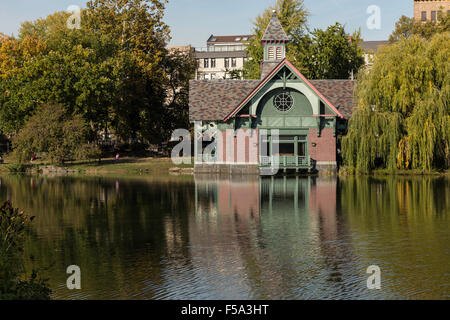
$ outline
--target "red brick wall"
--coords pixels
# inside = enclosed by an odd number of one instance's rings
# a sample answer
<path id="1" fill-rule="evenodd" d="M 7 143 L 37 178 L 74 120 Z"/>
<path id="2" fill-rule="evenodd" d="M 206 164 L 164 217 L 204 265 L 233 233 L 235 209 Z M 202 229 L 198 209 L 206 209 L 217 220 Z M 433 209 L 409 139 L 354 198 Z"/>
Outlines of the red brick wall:
<path id="1" fill-rule="evenodd" d="M 317 129 L 309 129 L 309 153 L 312 159 L 318 161 L 336 161 L 336 139 L 333 135 L 333 128 L 326 128 L 321 131 L 320 137 L 317 136 Z M 311 146 L 314 143 L 316 143 L 316 147 Z"/>

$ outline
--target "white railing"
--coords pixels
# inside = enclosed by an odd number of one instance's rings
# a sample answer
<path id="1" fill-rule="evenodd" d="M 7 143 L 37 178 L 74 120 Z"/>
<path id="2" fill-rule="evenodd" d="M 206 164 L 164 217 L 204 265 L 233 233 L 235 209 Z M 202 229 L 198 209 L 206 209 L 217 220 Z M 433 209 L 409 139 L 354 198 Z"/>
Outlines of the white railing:
<path id="1" fill-rule="evenodd" d="M 277 156 L 279 157 L 273 156 L 260 156 L 260 164 L 262 167 L 266 167 L 274 165 L 277 165 L 281 168 L 311 168 L 311 160 L 309 156 Z"/>

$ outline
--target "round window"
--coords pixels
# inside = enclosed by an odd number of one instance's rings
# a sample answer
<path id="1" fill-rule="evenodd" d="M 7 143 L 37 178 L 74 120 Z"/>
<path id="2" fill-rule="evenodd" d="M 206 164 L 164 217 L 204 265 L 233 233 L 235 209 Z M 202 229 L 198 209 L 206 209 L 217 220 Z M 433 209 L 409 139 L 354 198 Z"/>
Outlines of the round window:
<path id="1" fill-rule="evenodd" d="M 288 111 L 292 108 L 293 104 L 293 98 L 288 92 L 284 92 L 275 96 L 274 100 L 274 104 L 277 109 L 284 112 Z"/>

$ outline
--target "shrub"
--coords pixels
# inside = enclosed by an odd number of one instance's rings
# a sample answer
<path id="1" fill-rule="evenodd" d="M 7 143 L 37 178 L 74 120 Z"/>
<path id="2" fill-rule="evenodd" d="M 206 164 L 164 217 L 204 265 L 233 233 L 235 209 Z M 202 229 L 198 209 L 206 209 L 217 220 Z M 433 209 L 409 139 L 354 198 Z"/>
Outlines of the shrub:
<path id="1" fill-rule="evenodd" d="M 33 220 L 34 217 L 28 217 L 22 212 L 12 206 L 10 202 L 6 202 L 0 208 L 0 300 L 49 300 L 51 291 L 47 285 L 47 280 L 39 278 L 34 269 L 28 279 L 24 267 L 23 251 L 25 230 Z"/>
<path id="2" fill-rule="evenodd" d="M 38 153 L 46 155 L 46 159 L 53 163 L 63 163 L 70 160 L 79 160 L 90 159 L 98 157 L 99 152 L 98 147 L 87 142 L 88 130 L 86 123 L 80 115 L 68 115 L 62 106 L 58 105 L 43 105 L 35 115 L 30 118 L 18 135 L 13 138 L 13 155 L 20 163 L 29 161 L 33 155 Z"/>

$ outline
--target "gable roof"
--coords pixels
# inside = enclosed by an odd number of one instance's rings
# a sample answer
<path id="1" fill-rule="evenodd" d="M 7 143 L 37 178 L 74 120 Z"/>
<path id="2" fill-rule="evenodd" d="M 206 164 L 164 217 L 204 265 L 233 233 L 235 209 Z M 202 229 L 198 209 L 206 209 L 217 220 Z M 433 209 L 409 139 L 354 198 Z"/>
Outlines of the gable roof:
<path id="1" fill-rule="evenodd" d="M 189 105 L 189 115 L 190 121 L 221 120 L 225 118 L 249 93 L 259 84 L 260 80 L 190 80 Z"/>
<path id="2" fill-rule="evenodd" d="M 307 79 L 285 58 L 285 59 L 280 62 L 277 67 L 274 68 L 271 73 L 266 76 L 252 92 L 248 95 L 246 99 L 241 102 L 225 119 L 225 121 L 234 116 L 264 85 L 271 80 L 276 73 L 284 66 L 286 66 L 301 79 L 305 82 L 306 85 L 316 93 L 323 102 L 327 105 L 335 112 L 338 117 L 345 118 L 332 103 Z"/>
<path id="3" fill-rule="evenodd" d="M 356 81 L 348 80 L 313 80 L 309 81 L 291 64 L 285 59 L 268 75 L 262 80 L 190 80 L 189 108 L 189 115 L 190 121 L 227 120 L 237 113 L 251 98 L 257 91 L 261 88 L 285 65 L 290 66 L 293 71 L 299 74 L 305 82 L 313 90 L 332 108 L 334 108 L 336 113 L 343 118 L 348 119 L 351 117 L 354 105 L 354 97 L 353 93 L 356 85 Z"/>
<path id="4" fill-rule="evenodd" d="M 261 41 L 264 42 L 287 42 L 290 40 L 289 39 L 284 30 L 279 20 L 275 11 L 274 11 L 273 15 L 266 29 L 262 39 Z"/>

